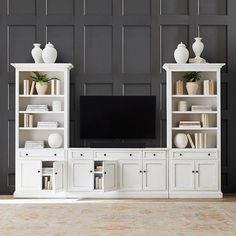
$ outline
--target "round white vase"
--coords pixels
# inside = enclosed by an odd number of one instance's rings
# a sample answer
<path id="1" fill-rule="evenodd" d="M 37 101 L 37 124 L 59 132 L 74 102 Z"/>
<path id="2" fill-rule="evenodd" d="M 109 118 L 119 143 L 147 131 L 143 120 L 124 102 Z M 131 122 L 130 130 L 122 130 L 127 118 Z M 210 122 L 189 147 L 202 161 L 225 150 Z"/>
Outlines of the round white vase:
<path id="1" fill-rule="evenodd" d="M 199 88 L 198 82 L 186 82 L 186 89 L 189 95 L 196 95 L 197 94 L 198 86 Z"/>
<path id="2" fill-rule="evenodd" d="M 175 135 L 174 139 L 174 143 L 177 148 L 184 148 L 186 147 L 188 143 L 188 139 L 186 134 L 182 133 L 179 133 Z"/>
<path id="3" fill-rule="evenodd" d="M 192 48 L 194 52 L 196 57 L 199 58 L 200 58 L 202 52 L 204 48 L 204 44 L 202 43 L 202 39 L 201 37 L 197 37 L 196 36 L 195 41 L 192 46 Z"/>
<path id="4" fill-rule="evenodd" d="M 184 43 L 183 45 L 182 41 L 177 47 L 177 48 L 174 53 L 174 57 L 176 61 L 178 64 L 185 63 L 188 61 L 189 56 L 189 52 L 185 45 Z"/>
<path id="5" fill-rule="evenodd" d="M 43 63 L 42 54 L 42 49 L 40 48 L 41 44 L 36 43 L 32 45 L 34 45 L 34 47 L 31 51 L 31 54 L 36 64 L 37 63 Z"/>
<path id="6" fill-rule="evenodd" d="M 60 148 L 63 142 L 63 139 L 61 135 L 57 133 L 53 133 L 49 135 L 48 140 L 48 145 L 52 148 Z"/>
<path id="7" fill-rule="evenodd" d="M 38 81 L 35 86 L 36 90 L 38 95 L 42 95 L 46 94 L 48 87 L 48 83 L 46 82 L 42 84 L 41 85 Z"/>
<path id="8" fill-rule="evenodd" d="M 54 63 L 56 61 L 57 57 L 57 51 L 54 47 L 54 45 L 49 42 L 47 45 L 46 43 L 46 45 L 42 52 L 42 57 L 44 62 L 47 63 Z"/>

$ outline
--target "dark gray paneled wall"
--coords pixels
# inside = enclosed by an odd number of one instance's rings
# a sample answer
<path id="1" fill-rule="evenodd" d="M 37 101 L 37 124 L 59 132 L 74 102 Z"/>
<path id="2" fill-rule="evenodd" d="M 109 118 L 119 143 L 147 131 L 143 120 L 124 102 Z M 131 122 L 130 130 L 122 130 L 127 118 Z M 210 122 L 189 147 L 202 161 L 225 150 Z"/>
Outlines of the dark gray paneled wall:
<path id="1" fill-rule="evenodd" d="M 72 62 L 75 67 L 72 72 L 71 79 L 71 146 L 87 145 L 79 139 L 78 133 L 79 125 L 79 95 L 157 95 L 157 137 L 155 141 L 145 140 L 151 146 L 165 146 L 166 133 L 165 106 L 165 74 L 162 68 L 163 63 L 173 62 L 173 52 L 180 40 L 190 47 L 199 30 L 205 44 L 204 57 L 210 62 L 226 62 L 227 66 L 223 69 L 222 80 L 222 181 L 224 192 L 231 193 L 236 193 L 236 159 L 234 154 L 236 122 L 234 120 L 236 112 L 235 74 L 236 66 L 236 17 L 235 13 L 236 7 L 236 0 L 115 0 L 0 0 L 0 117 L 1 123 L 0 146 L 1 153 L 0 162 L 0 193 L 11 193 L 14 189 L 14 83 L 14 70 L 10 67 L 10 62 L 33 62 L 30 53 L 34 42 L 44 43 L 51 41 L 58 50 L 58 62 Z"/>

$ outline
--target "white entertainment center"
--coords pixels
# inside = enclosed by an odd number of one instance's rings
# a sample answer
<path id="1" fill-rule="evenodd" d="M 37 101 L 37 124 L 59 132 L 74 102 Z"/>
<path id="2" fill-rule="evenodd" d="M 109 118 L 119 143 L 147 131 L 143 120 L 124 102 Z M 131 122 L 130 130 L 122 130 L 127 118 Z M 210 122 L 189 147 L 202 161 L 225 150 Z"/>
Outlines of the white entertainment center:
<path id="1" fill-rule="evenodd" d="M 84 198 L 88 197 L 95 198 L 189 198 L 219 198 L 223 196 L 221 190 L 221 126 L 220 87 L 221 67 L 225 64 L 215 64 L 211 63 L 201 64 L 167 64 L 163 66 L 167 74 L 167 148 L 70 148 L 69 143 L 69 99 L 70 71 L 74 66 L 70 64 L 56 63 L 52 64 L 14 63 L 16 80 L 15 132 L 16 158 L 16 186 L 14 197 L 21 198 Z M 36 71 L 47 74 L 51 78 L 57 77 L 60 82 L 60 92 L 55 94 L 49 89 L 45 95 L 31 94 L 23 94 L 23 81 L 29 79 L 31 74 Z M 200 86 L 204 80 L 213 80 L 216 88 L 213 94 L 204 94 L 201 85 L 196 95 L 188 95 L 185 90 L 182 94 L 176 94 L 175 86 L 178 80 L 183 80 L 183 74 L 190 71 L 197 71 L 201 73 Z M 189 145 L 184 149 L 176 148 L 173 141 L 176 134 L 181 133 L 193 135 L 202 131 L 207 138 L 206 146 L 202 148 L 193 148 Z M 42 140 L 46 141 L 51 133 L 59 133 L 63 138 L 63 145 L 59 148 L 51 148 L 47 145 L 43 148 L 38 149 L 30 148 L 25 148 L 25 140 Z M 197 128 L 178 128 L 178 122 L 184 120 L 193 121 L 201 119 L 202 114 L 207 114 L 209 119 L 209 126 Z M 53 128 L 41 128 L 37 126 L 38 121 L 58 121 L 61 126 Z M 193 111 L 189 109 L 192 105 L 211 105 L 214 109 L 210 111 Z M 27 111 L 27 105 L 40 105 L 45 104 L 50 108 L 46 111 Z M 183 100 L 188 103 L 188 111 L 179 111 L 176 104 Z M 30 127 L 25 127 L 24 123 L 25 113 L 33 116 L 33 121 Z M 61 111 L 52 111 L 51 106 L 54 101 L 59 101 L 62 105 Z M 50 178 L 51 183 L 48 188 L 47 182 Z"/>

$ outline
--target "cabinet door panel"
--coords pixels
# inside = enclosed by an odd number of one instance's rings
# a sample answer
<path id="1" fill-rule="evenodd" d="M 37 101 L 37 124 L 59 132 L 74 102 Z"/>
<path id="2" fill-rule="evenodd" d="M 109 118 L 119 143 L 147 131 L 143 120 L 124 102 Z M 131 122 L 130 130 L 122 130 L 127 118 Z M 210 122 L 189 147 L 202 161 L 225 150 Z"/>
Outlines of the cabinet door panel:
<path id="1" fill-rule="evenodd" d="M 197 161 L 195 162 L 196 176 L 196 190 L 200 191 L 209 190 L 218 190 L 218 161 L 207 161 L 202 160 L 204 161 Z"/>
<path id="2" fill-rule="evenodd" d="M 161 161 L 155 160 L 146 160 L 148 161 L 143 161 L 143 190 L 156 191 L 166 190 L 166 161 L 164 160 L 159 160 Z"/>
<path id="3" fill-rule="evenodd" d="M 103 162 L 104 168 L 104 172 L 103 185 L 104 191 L 109 191 L 116 190 L 117 188 L 117 162 L 115 161 L 105 161 Z"/>
<path id="4" fill-rule="evenodd" d="M 37 190 L 41 190 L 42 188 L 42 163 L 41 161 L 29 160 L 23 160 L 19 162 L 19 186 L 16 186 L 20 188 L 17 190 L 25 191 L 30 190 L 28 191 Z"/>
<path id="5" fill-rule="evenodd" d="M 79 191 L 89 191 L 93 190 L 93 162 L 92 160 L 88 160 L 74 161 L 71 160 L 69 163 L 69 182 L 70 190 Z"/>
<path id="6" fill-rule="evenodd" d="M 53 187 L 54 191 L 63 191 L 65 186 L 64 185 L 65 171 L 64 166 L 64 162 L 54 162 L 53 165 Z"/>
<path id="7" fill-rule="evenodd" d="M 131 160 L 120 160 L 119 163 L 120 183 L 120 190 L 123 191 L 131 191 L 142 190 L 142 162 L 141 160 L 137 161 Z"/>
<path id="8" fill-rule="evenodd" d="M 175 191 L 193 191 L 194 189 L 194 161 L 190 160 L 184 160 L 176 161 L 172 160 L 171 162 L 170 160 L 170 190 Z"/>

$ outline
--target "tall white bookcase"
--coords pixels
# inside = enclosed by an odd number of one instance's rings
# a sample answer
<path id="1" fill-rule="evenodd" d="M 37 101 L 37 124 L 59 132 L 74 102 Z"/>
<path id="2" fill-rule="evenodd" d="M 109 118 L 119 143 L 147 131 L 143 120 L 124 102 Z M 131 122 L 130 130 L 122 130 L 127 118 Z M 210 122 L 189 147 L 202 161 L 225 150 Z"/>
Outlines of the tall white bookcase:
<path id="1" fill-rule="evenodd" d="M 70 71 L 73 67 L 72 64 L 54 63 L 55 64 L 16 63 L 11 65 L 15 67 L 16 86 L 15 93 L 16 100 L 15 107 L 15 142 L 16 164 L 16 189 L 15 196 L 19 192 L 23 192 L 29 190 L 34 190 L 49 194 L 54 191 L 59 190 L 63 190 L 66 185 L 65 173 L 66 169 L 65 163 L 66 157 L 66 148 L 68 148 L 69 142 L 69 87 Z M 29 80 L 32 84 L 31 74 L 36 71 L 47 75 L 48 78 L 58 78 L 60 85 L 60 90 L 56 95 L 51 93 L 51 88 L 50 83 L 45 95 L 38 95 L 36 91 L 32 94 L 24 94 L 23 87 L 24 80 Z M 47 141 L 50 134 L 55 133 L 62 135 L 63 142 L 60 148 L 50 148 Z M 45 147 L 41 149 L 33 149 L 25 148 L 25 142 L 30 140 L 31 141 L 44 141 Z M 36 126 L 39 121 L 43 122 L 56 121 L 59 123 L 59 127 L 55 128 L 40 128 Z M 47 111 L 26 111 L 27 105 L 47 105 L 50 109 Z M 29 128 L 24 126 L 24 114 L 29 114 L 33 116 L 33 126 Z M 62 106 L 61 111 L 52 111 L 52 105 L 53 101 L 60 101 Z"/>
<path id="2" fill-rule="evenodd" d="M 221 188 L 221 121 L 221 105 L 220 96 L 221 84 L 220 80 L 221 74 L 221 68 L 225 64 L 216 64 L 209 63 L 205 64 L 166 64 L 162 67 L 166 70 L 167 76 L 167 146 L 170 150 L 169 155 L 169 197 L 222 197 Z M 177 148 L 174 143 L 174 137 L 179 133 L 189 134 L 196 146 L 195 134 L 199 135 L 201 133 L 205 135 L 206 139 L 206 146 L 199 148 L 192 148 L 189 142 L 187 147 L 183 149 Z M 200 72 L 201 78 L 199 82 L 199 88 L 196 95 L 188 95 L 185 86 L 185 80 L 183 77 L 186 72 Z M 188 128 L 179 128 L 179 121 L 201 121 L 202 114 L 207 114 L 209 122 L 208 127 Z M 203 94 L 203 80 L 213 80 L 215 87 L 214 93 L 210 95 Z M 212 111 L 191 111 L 191 105 L 211 105 Z M 176 82 L 182 79 L 184 86 L 183 94 L 176 94 Z M 187 111 L 178 111 L 178 101 L 187 101 Z"/>

